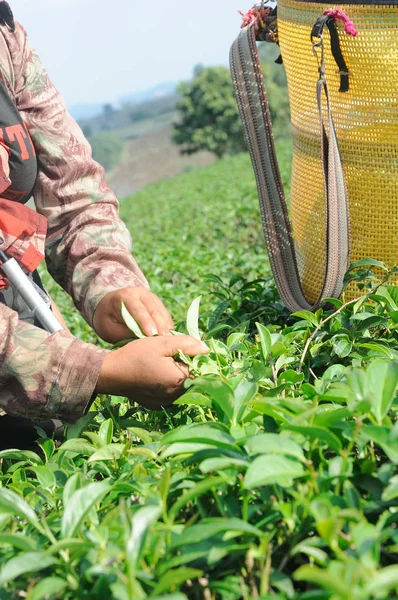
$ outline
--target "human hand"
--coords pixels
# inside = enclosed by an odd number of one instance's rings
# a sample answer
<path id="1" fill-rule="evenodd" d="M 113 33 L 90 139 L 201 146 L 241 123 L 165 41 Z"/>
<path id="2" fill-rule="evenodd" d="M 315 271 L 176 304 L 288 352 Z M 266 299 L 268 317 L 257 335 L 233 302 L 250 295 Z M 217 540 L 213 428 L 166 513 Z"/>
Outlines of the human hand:
<path id="1" fill-rule="evenodd" d="M 160 299 L 146 288 L 142 287 L 130 287 L 108 293 L 99 303 L 95 311 L 93 321 L 93 325 L 96 332 L 102 339 L 112 343 L 116 343 L 132 337 L 131 332 L 125 324 L 121 314 L 121 303 L 123 302 L 129 312 L 137 322 L 145 336 L 164 335 L 168 334 L 173 327 L 173 323 L 172 318 Z"/>
<path id="2" fill-rule="evenodd" d="M 184 393 L 184 382 L 189 376 L 189 371 L 184 364 L 176 362 L 173 358 L 180 350 L 188 356 L 193 357 L 199 354 L 207 354 L 210 350 L 204 343 L 188 336 L 164 336 L 160 337 L 146 338 L 131 342 L 122 348 L 110 352 L 105 359 L 100 373 L 96 388 L 96 393 L 125 396 L 149 409 L 158 410 L 171 404 L 176 399 Z"/>

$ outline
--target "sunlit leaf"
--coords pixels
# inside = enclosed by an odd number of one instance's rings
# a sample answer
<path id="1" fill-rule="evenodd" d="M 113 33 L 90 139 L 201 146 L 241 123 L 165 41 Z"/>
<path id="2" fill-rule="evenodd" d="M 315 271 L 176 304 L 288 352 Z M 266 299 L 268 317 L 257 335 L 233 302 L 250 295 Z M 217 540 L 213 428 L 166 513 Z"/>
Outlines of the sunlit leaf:
<path id="1" fill-rule="evenodd" d="M 127 309 L 125 305 L 122 300 L 121 305 L 121 315 L 123 319 L 125 324 L 135 336 L 137 338 L 141 339 L 146 337 L 145 335 L 136 321 Z"/>
<path id="2" fill-rule="evenodd" d="M 199 330 L 199 311 L 201 299 L 201 296 L 198 296 L 192 303 L 188 311 L 186 324 L 189 335 L 201 341 L 201 336 Z"/>
<path id="3" fill-rule="evenodd" d="M 292 485 L 292 481 L 297 478 L 302 477 L 304 473 L 303 465 L 299 462 L 283 456 L 269 454 L 267 455 L 261 455 L 252 462 L 248 469 L 244 479 L 244 488 L 250 490 L 267 485 L 276 484 L 286 487 Z"/>

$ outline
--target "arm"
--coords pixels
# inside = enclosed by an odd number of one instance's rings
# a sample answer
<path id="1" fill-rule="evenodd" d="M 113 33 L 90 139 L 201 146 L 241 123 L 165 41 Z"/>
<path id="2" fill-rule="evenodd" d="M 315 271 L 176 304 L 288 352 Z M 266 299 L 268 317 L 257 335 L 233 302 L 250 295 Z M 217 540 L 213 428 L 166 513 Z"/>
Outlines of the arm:
<path id="1" fill-rule="evenodd" d="M 189 356 L 210 352 L 205 344 L 187 336 L 154 337 L 133 342 L 122 348 L 114 351 L 102 350 L 91 344 L 84 343 L 65 331 L 58 332 L 52 335 L 32 325 L 20 321 L 16 312 L 0 303 L 0 406 L 9 414 L 37 419 L 57 417 L 67 423 L 72 423 L 85 414 L 95 394 L 110 394 L 126 396 L 147 407 L 155 410 L 170 404 L 184 392 L 184 382 L 189 376 L 186 366 L 175 362 L 173 358 L 179 349 Z"/>
<path id="2" fill-rule="evenodd" d="M 103 168 L 92 159 L 91 149 L 78 126 L 68 113 L 62 100 L 49 79 L 36 54 L 28 44 L 25 31 L 18 23 L 15 33 L 6 35 L 14 65 L 14 83 L 16 103 L 30 132 L 38 158 L 39 174 L 34 194 L 37 210 L 48 219 L 48 234 L 46 248 L 47 265 L 52 276 L 72 297 L 77 307 L 89 323 L 93 324 L 93 314 L 100 301 L 109 293 L 119 289 L 147 286 L 146 280 L 131 255 L 131 242 L 129 233 L 119 217 L 117 199 L 105 184 Z"/>
<path id="3" fill-rule="evenodd" d="M 68 423 L 74 422 L 84 414 L 90 405 L 91 401 L 103 363 L 110 351 L 97 349 L 94 345 L 83 343 L 67 332 L 61 332 L 51 335 L 41 329 L 19 320 L 17 313 L 0 303 L 0 407 L 10 414 L 36 418 L 57 417 Z"/>

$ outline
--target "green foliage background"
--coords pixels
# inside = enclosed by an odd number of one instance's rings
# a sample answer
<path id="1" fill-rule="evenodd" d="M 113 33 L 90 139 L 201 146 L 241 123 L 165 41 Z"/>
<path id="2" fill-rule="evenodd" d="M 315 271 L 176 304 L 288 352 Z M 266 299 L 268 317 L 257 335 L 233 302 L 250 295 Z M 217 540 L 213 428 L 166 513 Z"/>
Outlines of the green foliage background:
<path id="1" fill-rule="evenodd" d="M 398 293 L 373 279 L 374 261 L 365 261 L 350 274 L 364 286 L 356 302 L 335 301 L 327 310 L 289 316 L 278 299 L 270 274 L 264 249 L 254 181 L 247 154 L 223 158 L 214 165 L 156 185 L 122 202 L 121 211 L 132 233 L 134 254 L 171 311 L 180 330 L 202 335 L 212 349 L 211 354 L 189 362 L 196 379 L 178 404 L 168 411 L 153 413 L 138 409 L 123 398 L 99 398 L 89 415 L 68 430 L 66 441 L 58 448 L 49 438 L 40 440 L 41 452 L 5 451 L 1 453 L 0 522 L 0 599 L 61 599 L 254 600 L 382 600 L 397 598 L 398 438 Z M 74 333 L 91 342 L 96 339 L 55 286 L 51 288 Z M 284 180 L 288 180 L 291 150 L 286 141 L 278 144 Z M 200 312 L 197 301 L 188 309 L 196 295 L 202 295 Z"/>
<path id="2" fill-rule="evenodd" d="M 205 68 L 198 64 L 194 71 L 194 78 L 188 82 L 182 82 L 178 89 L 181 99 L 177 104 L 178 119 L 174 126 L 173 140 L 180 146 L 183 153 L 192 154 L 201 150 L 206 150 L 213 153 L 218 157 L 228 154 L 234 154 L 246 150 L 242 127 L 235 98 L 229 69 L 225 67 L 215 67 Z M 286 79 L 283 67 L 275 62 L 278 55 L 278 49 L 272 45 L 267 43 L 259 45 L 259 53 L 262 64 L 266 90 L 268 98 L 271 117 L 275 136 L 280 137 L 288 137 L 290 128 L 289 117 L 290 113 Z"/>

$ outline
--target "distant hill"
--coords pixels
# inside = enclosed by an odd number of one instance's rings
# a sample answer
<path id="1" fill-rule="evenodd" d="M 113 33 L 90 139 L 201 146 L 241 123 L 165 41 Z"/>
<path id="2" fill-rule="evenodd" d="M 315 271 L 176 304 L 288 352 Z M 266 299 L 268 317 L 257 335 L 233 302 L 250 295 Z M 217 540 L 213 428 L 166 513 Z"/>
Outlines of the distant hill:
<path id="1" fill-rule="evenodd" d="M 69 111 L 75 120 L 85 120 L 93 118 L 100 114 L 102 110 L 102 104 L 79 103 L 81 104 L 76 104 L 69 107 Z"/>
<path id="2" fill-rule="evenodd" d="M 164 98 L 175 94 L 177 85 L 172 82 L 163 82 L 148 90 L 136 92 L 129 95 L 123 96 L 116 100 L 112 104 L 116 110 L 121 108 L 126 104 L 131 105 L 144 104 Z M 101 103 L 79 103 L 69 107 L 69 111 L 76 120 L 83 121 L 92 119 L 100 115 L 106 102 Z"/>
<path id="3" fill-rule="evenodd" d="M 160 99 L 165 97 L 174 95 L 176 92 L 177 83 L 169 82 L 165 82 L 159 84 L 147 91 L 137 92 L 130 95 L 121 97 L 118 102 L 121 104 L 129 103 L 127 104 L 141 104 L 149 102 Z"/>

